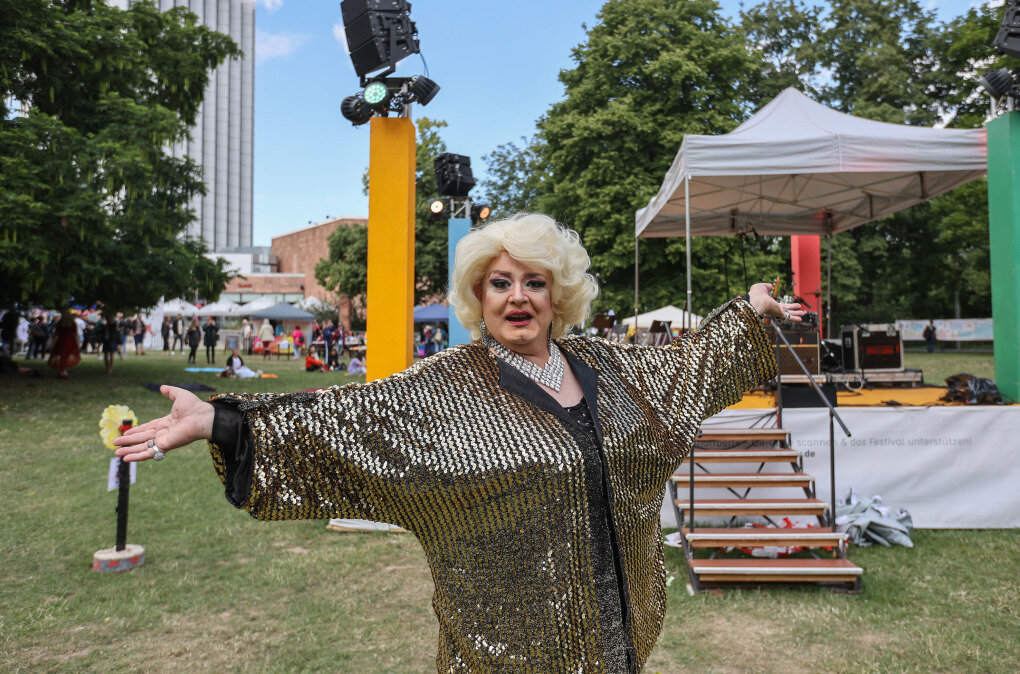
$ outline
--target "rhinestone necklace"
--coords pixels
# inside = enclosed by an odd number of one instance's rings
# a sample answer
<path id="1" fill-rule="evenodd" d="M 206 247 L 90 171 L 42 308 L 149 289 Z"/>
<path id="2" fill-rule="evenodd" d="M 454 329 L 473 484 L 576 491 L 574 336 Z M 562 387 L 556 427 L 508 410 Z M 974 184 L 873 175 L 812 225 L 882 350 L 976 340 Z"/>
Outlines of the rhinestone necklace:
<path id="1" fill-rule="evenodd" d="M 482 343 L 494 351 L 496 355 L 527 377 L 558 392 L 561 387 L 564 375 L 564 360 L 558 347 L 550 340 L 549 345 L 549 357 L 545 366 L 541 367 L 504 346 L 485 332 Z"/>

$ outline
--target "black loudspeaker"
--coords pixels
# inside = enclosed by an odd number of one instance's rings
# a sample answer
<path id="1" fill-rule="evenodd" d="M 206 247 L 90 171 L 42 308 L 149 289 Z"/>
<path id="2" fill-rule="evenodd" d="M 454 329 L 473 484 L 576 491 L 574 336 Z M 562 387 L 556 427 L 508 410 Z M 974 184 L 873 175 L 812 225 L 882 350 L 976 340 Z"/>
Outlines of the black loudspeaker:
<path id="1" fill-rule="evenodd" d="M 808 384 L 780 384 L 783 408 L 798 408 L 821 407 L 825 406 L 812 386 Z M 837 405 L 836 387 L 834 383 L 819 384 L 819 386 L 826 398 L 833 406 Z"/>
<path id="2" fill-rule="evenodd" d="M 475 184 L 470 164 L 470 157 L 449 153 L 444 153 L 434 158 L 434 168 L 438 191 L 441 196 L 466 197 Z"/>
<path id="3" fill-rule="evenodd" d="M 1020 57 L 1020 3 L 1015 0 L 1009 0 L 1005 9 L 1002 23 L 993 42 L 998 52 L 1015 57 Z"/>
<path id="4" fill-rule="evenodd" d="M 347 42 L 353 67 L 359 76 L 363 77 L 369 73 L 394 65 L 404 58 L 419 51 L 416 28 L 409 15 L 410 5 L 406 0 L 342 0 L 341 9 Z"/>

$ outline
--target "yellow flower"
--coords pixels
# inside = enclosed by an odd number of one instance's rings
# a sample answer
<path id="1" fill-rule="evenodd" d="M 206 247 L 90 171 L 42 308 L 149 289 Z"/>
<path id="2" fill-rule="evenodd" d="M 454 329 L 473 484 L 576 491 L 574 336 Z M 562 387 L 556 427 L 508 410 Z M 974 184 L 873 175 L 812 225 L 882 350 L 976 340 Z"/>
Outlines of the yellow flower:
<path id="1" fill-rule="evenodd" d="M 126 420 L 130 420 L 133 427 L 139 424 L 136 416 L 129 407 L 122 405 L 110 405 L 104 410 L 99 423 L 101 437 L 105 446 L 112 451 L 118 449 L 112 442 L 122 434 L 119 428 Z"/>

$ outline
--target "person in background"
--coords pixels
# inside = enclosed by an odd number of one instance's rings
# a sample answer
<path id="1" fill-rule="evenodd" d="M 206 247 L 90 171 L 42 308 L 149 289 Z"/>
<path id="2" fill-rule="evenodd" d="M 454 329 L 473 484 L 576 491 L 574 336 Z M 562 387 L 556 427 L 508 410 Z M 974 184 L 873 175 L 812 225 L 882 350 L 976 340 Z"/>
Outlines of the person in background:
<path id="1" fill-rule="evenodd" d="M 78 331 L 73 315 L 69 309 L 65 309 L 62 313 L 55 330 L 55 342 L 48 362 L 49 366 L 57 371 L 57 376 L 62 379 L 69 379 L 68 370 L 80 363 L 80 343 L 78 337 Z"/>
<path id="2" fill-rule="evenodd" d="M 304 348 L 306 339 L 304 334 L 300 327 L 301 326 L 296 326 L 292 334 L 292 337 L 295 348 L 295 357 L 304 356 Z"/>
<path id="3" fill-rule="evenodd" d="M 202 337 L 202 331 L 198 317 L 193 317 L 186 334 L 186 342 L 190 349 L 187 361 L 189 363 L 196 363 L 196 355 L 197 349 L 200 344 Z"/>
<path id="4" fill-rule="evenodd" d="M 185 329 L 182 315 L 178 315 L 172 322 L 173 341 L 171 345 L 171 355 L 175 355 L 178 345 L 183 354 L 184 348 L 184 339 Z"/>
<path id="5" fill-rule="evenodd" d="M 329 370 L 337 370 L 341 368 L 339 360 L 339 356 L 337 348 L 335 346 L 331 348 L 328 355 L 326 369 Z"/>
<path id="6" fill-rule="evenodd" d="M 310 353 L 305 358 L 305 366 L 306 372 L 321 371 L 326 371 L 327 369 L 326 364 L 319 360 L 313 355 Z"/>
<path id="7" fill-rule="evenodd" d="M 443 350 L 443 346 L 446 339 L 445 331 L 443 329 L 441 325 L 437 325 L 436 329 L 433 335 L 432 340 L 435 347 L 435 352 L 437 353 Z"/>
<path id="8" fill-rule="evenodd" d="M 247 355 L 251 355 L 253 351 L 253 326 L 246 317 L 242 322 L 241 337 L 242 335 L 242 348 Z"/>
<path id="9" fill-rule="evenodd" d="M 258 332 L 258 336 L 263 345 L 263 359 L 268 358 L 270 353 L 270 346 L 273 342 L 274 338 L 274 331 L 269 319 L 264 319 L 264 320 Z"/>
<path id="10" fill-rule="evenodd" d="M 133 337 L 134 347 L 136 355 L 145 355 L 143 341 L 148 328 L 141 314 L 139 312 L 131 322 L 131 333 Z"/>
<path id="11" fill-rule="evenodd" d="M 19 316 L 16 330 L 15 341 L 15 352 L 20 354 L 23 350 L 27 350 L 29 341 L 29 321 L 23 316 Z"/>
<path id="12" fill-rule="evenodd" d="M 343 357 L 344 353 L 346 338 L 347 337 L 346 330 L 343 323 L 338 321 L 338 322 L 334 330 L 334 336 L 337 344 L 339 357 Z"/>
<path id="13" fill-rule="evenodd" d="M 334 344 L 334 339 L 333 320 L 327 320 L 322 329 L 322 338 L 324 342 L 325 350 L 325 354 L 331 354 Z"/>
<path id="14" fill-rule="evenodd" d="M 44 315 L 38 315 L 30 326 L 29 337 L 29 349 L 26 358 L 30 359 L 41 358 L 45 355 L 46 345 L 49 335 L 49 329 Z"/>
<path id="15" fill-rule="evenodd" d="M 170 337 L 172 330 L 172 326 L 170 317 L 165 315 L 162 323 L 160 327 L 160 332 L 163 344 L 162 347 L 162 351 L 166 352 L 170 350 Z"/>
<path id="16" fill-rule="evenodd" d="M 365 375 L 367 371 L 365 363 L 366 356 L 359 357 L 356 353 L 352 358 L 348 366 L 348 375 Z"/>
<path id="17" fill-rule="evenodd" d="M 206 349 L 207 364 L 213 364 L 215 361 L 215 349 L 218 342 L 218 336 L 219 330 L 214 317 L 209 316 L 207 320 L 206 324 L 203 328 L 204 336 L 204 345 Z"/>
<path id="18" fill-rule="evenodd" d="M 121 312 L 117 312 L 117 320 L 120 331 L 120 343 L 118 351 L 118 355 L 120 359 L 123 359 L 126 349 L 127 337 L 132 334 L 132 329 L 131 322 Z"/>
<path id="19" fill-rule="evenodd" d="M 115 355 L 117 354 L 120 344 L 121 333 L 119 324 L 115 315 L 108 312 L 103 315 L 102 321 L 99 325 L 97 330 L 102 346 L 102 352 L 107 375 L 112 372 Z"/>
<path id="20" fill-rule="evenodd" d="M 231 372 L 233 377 L 238 378 L 257 378 L 261 377 L 262 371 L 254 371 L 244 365 L 244 362 L 237 349 L 233 349 L 230 356 L 228 357 L 226 367 Z"/>
<path id="21" fill-rule="evenodd" d="M 937 331 L 931 318 L 929 321 L 929 325 L 924 328 L 923 335 L 925 340 L 928 353 L 932 353 L 935 351 L 937 344 Z"/>
<path id="22" fill-rule="evenodd" d="M 2 341 L 5 352 L 13 357 L 15 354 L 15 343 L 19 318 L 18 312 L 14 309 L 8 309 L 0 321 L 0 341 Z"/>

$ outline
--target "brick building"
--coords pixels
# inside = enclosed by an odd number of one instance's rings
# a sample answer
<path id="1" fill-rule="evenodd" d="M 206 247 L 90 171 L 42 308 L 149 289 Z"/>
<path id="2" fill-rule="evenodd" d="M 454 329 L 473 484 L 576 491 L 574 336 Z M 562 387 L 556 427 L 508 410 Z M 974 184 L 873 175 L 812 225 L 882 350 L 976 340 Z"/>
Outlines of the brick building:
<path id="1" fill-rule="evenodd" d="M 336 296 L 321 286 L 315 279 L 314 272 L 315 265 L 328 254 L 328 239 L 337 227 L 355 224 L 368 225 L 368 218 L 342 217 L 328 220 L 273 238 L 271 242 L 271 251 L 280 274 L 300 274 L 304 275 L 303 290 L 305 296 L 313 296 L 338 308 L 340 321 L 350 327 L 351 300 L 347 295 Z"/>

